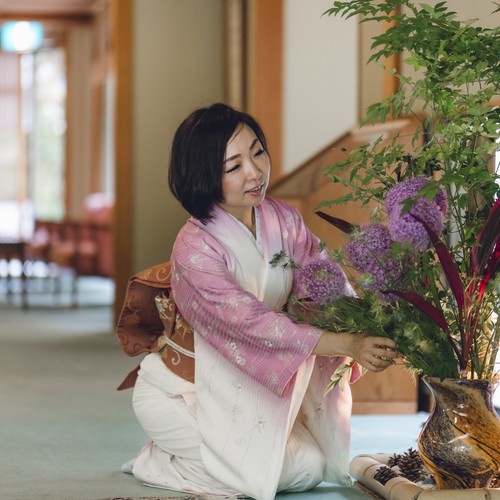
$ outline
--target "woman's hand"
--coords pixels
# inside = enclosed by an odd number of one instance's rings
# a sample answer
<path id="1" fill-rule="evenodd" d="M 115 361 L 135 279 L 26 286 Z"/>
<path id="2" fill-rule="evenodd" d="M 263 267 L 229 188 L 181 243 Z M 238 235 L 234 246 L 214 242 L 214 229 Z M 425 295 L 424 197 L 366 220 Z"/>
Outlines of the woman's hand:
<path id="1" fill-rule="evenodd" d="M 338 355 L 344 355 L 352 358 L 370 371 L 381 372 L 394 363 L 394 360 L 400 356 L 397 344 L 391 339 L 383 337 L 377 337 L 366 334 L 337 333 L 325 332 L 321 337 L 312 354 L 329 356 Z"/>
<path id="2" fill-rule="evenodd" d="M 401 355 L 397 352 L 398 346 L 392 339 L 381 337 L 370 336 L 366 334 L 346 334 L 351 336 L 350 348 L 351 354 L 347 354 L 357 361 L 361 365 L 371 371 L 380 372 L 393 364 L 395 359 Z"/>

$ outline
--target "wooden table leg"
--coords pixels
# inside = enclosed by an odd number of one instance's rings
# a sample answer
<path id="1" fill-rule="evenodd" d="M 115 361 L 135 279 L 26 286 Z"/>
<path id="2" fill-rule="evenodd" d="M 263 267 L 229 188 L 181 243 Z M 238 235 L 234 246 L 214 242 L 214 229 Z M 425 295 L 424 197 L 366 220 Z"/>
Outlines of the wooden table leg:
<path id="1" fill-rule="evenodd" d="M 14 258 L 18 258 L 21 263 L 21 292 L 22 308 L 28 308 L 27 293 L 27 278 L 25 270 L 25 256 L 26 242 L 19 240 L 0 240 L 0 258 L 7 260 L 7 298 L 10 302 L 13 294 L 12 285 L 12 276 L 10 270 L 10 263 Z"/>

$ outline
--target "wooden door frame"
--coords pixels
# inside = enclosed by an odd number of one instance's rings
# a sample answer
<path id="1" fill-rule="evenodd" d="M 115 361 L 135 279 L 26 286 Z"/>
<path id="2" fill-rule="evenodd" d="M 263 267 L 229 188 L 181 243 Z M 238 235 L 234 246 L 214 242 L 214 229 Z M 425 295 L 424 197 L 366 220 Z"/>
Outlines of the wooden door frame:
<path id="1" fill-rule="evenodd" d="M 113 269 L 115 285 L 115 298 L 114 309 L 115 325 L 121 310 L 128 280 L 132 272 L 132 225 L 133 203 L 132 189 L 133 167 L 132 90 L 132 0 L 109 0 L 109 7 L 112 48 L 112 57 L 115 91 L 114 139 L 115 161 L 114 169 L 115 187 L 115 201 L 114 222 Z"/>

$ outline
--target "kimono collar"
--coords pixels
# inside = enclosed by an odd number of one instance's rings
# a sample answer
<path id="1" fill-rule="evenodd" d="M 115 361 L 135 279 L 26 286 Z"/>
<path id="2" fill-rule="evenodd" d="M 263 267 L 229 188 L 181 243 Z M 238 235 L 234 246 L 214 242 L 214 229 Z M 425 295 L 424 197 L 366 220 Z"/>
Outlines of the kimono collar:
<path id="1" fill-rule="evenodd" d="M 282 232 L 279 225 L 278 216 L 271 202 L 265 200 L 255 207 L 256 223 L 256 239 L 244 225 L 219 206 L 215 206 L 212 214 L 213 218 L 205 225 L 198 220 L 192 218 L 191 222 L 213 237 L 228 251 L 225 257 L 228 270 L 236 279 L 242 288 L 250 292 L 256 297 L 264 302 L 272 309 L 280 309 L 285 304 L 291 289 L 292 277 L 290 272 L 285 272 L 280 268 L 273 268 L 270 263 L 273 255 L 283 249 Z"/>

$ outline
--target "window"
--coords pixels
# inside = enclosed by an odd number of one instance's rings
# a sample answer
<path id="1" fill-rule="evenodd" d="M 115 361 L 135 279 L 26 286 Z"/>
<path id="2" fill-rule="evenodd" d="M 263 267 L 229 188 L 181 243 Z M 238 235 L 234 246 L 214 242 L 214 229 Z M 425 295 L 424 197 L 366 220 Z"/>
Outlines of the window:
<path id="1" fill-rule="evenodd" d="M 66 115 L 66 69 L 64 48 L 50 47 L 27 53 L 0 53 L 0 237 L 30 237 L 34 217 L 59 221 L 64 215 L 64 182 Z"/>

